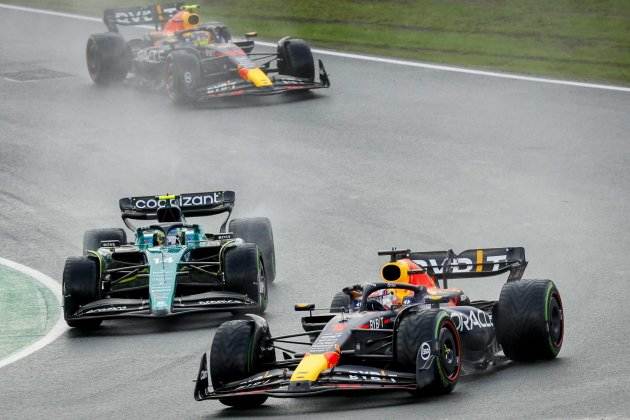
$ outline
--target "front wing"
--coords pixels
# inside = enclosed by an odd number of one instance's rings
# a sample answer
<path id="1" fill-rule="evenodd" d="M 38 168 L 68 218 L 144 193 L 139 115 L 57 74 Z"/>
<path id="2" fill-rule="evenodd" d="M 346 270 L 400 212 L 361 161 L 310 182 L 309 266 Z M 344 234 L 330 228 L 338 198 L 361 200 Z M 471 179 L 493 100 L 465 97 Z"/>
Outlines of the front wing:
<path id="1" fill-rule="evenodd" d="M 293 371 L 287 368 L 277 368 L 237 381 L 228 384 L 220 390 L 213 390 L 209 383 L 209 372 L 206 354 L 202 356 L 199 372 L 196 380 L 195 395 L 196 401 L 252 395 L 264 395 L 281 398 L 293 398 L 315 396 L 327 393 L 345 393 L 351 391 L 386 391 L 405 390 L 412 391 L 416 389 L 416 377 L 415 373 L 400 372 L 385 370 L 367 366 L 349 365 L 342 365 L 322 372 L 317 381 L 312 382 L 306 381 L 290 382 Z"/>
<path id="2" fill-rule="evenodd" d="M 319 82 L 300 79 L 287 76 L 274 77 L 272 86 L 266 87 L 256 87 L 251 83 L 245 80 L 239 80 L 235 79 L 224 82 L 213 84 L 197 90 L 198 101 L 210 100 L 215 98 L 241 96 L 263 96 L 279 94 L 294 91 L 317 89 L 329 87 Z"/>
<path id="3" fill-rule="evenodd" d="M 215 291 L 179 297 L 175 297 L 170 311 L 165 313 L 156 313 L 151 311 L 149 299 L 126 299 L 108 298 L 95 301 L 80 307 L 69 319 L 103 319 L 139 317 L 156 318 L 175 316 L 190 313 L 203 312 L 234 311 L 232 310 L 246 311 L 249 307 L 253 312 L 257 307 L 257 302 L 242 294 L 232 292 Z"/>

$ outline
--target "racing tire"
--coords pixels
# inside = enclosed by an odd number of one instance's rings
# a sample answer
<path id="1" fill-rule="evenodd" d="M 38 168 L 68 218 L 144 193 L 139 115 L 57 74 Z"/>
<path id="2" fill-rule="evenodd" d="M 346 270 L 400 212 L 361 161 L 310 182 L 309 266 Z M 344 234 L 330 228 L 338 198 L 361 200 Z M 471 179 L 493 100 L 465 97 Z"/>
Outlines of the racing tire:
<path id="1" fill-rule="evenodd" d="M 112 82 L 116 82 L 124 80 L 131 67 L 132 60 L 131 51 L 128 47 L 124 39 L 120 34 L 111 32 L 96 34 L 91 35 L 87 42 L 86 51 L 86 60 L 89 74 L 92 80 L 98 85 L 106 85 Z"/>
<path id="2" fill-rule="evenodd" d="M 249 243 L 255 243 L 261 252 L 264 264 L 266 277 L 269 283 L 275 281 L 276 269 L 275 250 L 272 226 L 270 220 L 265 217 L 257 217 L 255 218 L 248 218 L 234 219 L 230 221 L 228 228 L 236 237 L 240 238 Z"/>
<path id="3" fill-rule="evenodd" d="M 343 292 L 337 292 L 334 296 L 331 302 L 330 307 L 330 313 L 340 313 L 344 311 L 344 308 L 348 312 L 350 311 L 352 303 L 351 297 L 347 294 Z"/>
<path id="4" fill-rule="evenodd" d="M 502 288 L 496 311 L 496 318 L 495 322 L 498 342 L 502 346 L 504 354 L 510 359 L 516 361 L 528 362 L 538 360 L 550 360 L 557 356 L 562 346 L 564 331 L 564 316 L 561 295 L 552 280 L 522 280 L 507 283 Z"/>
<path id="5" fill-rule="evenodd" d="M 252 376 L 262 370 L 262 364 L 275 362 L 275 352 L 272 348 L 268 350 L 264 348 L 265 339 L 270 338 L 269 329 L 258 326 L 255 322 L 247 320 L 234 320 L 223 323 L 217 330 L 211 346 L 210 357 L 210 376 L 214 390 L 220 390 L 225 384 Z M 265 395 L 251 395 L 240 397 L 227 397 L 218 399 L 222 404 L 239 408 L 254 408 L 264 403 L 269 398 Z"/>
<path id="6" fill-rule="evenodd" d="M 278 61 L 278 69 L 280 74 L 292 76 L 311 81 L 313 81 L 315 76 L 315 68 L 313 56 L 310 48 L 304 40 L 289 37 L 285 37 L 278 41 L 277 49 Z"/>
<path id="7" fill-rule="evenodd" d="M 268 301 L 268 287 L 264 268 L 264 264 L 260 256 L 258 247 L 252 243 L 247 243 L 228 249 L 225 254 L 224 267 L 224 273 L 227 290 L 247 295 L 251 299 L 257 302 L 257 306 L 253 311 L 255 313 L 261 314 L 265 311 Z M 252 312 L 253 309 L 247 308 L 237 312 Z"/>
<path id="8" fill-rule="evenodd" d="M 201 65 L 199 57 L 193 53 L 185 50 L 176 50 L 171 53 L 166 61 L 165 67 L 166 71 L 165 78 L 166 91 L 172 102 L 177 105 L 185 105 L 194 103 L 197 99 L 196 90 L 200 85 L 201 77 Z"/>
<path id="9" fill-rule="evenodd" d="M 106 228 L 102 229 L 90 229 L 85 232 L 83 238 L 83 255 L 87 255 L 89 251 L 95 251 L 99 249 L 102 241 L 118 241 L 122 245 L 127 244 L 127 238 L 125 230 L 121 228 Z"/>
<path id="10" fill-rule="evenodd" d="M 411 312 L 404 315 L 399 324 L 395 335 L 396 355 L 397 362 L 404 371 L 416 372 L 417 380 L 417 389 L 411 393 L 417 395 L 440 395 L 450 393 L 458 382 L 462 369 L 462 342 L 456 326 L 446 311 L 438 309 L 426 309 L 415 312 Z M 431 357 L 433 358 L 426 371 L 417 365 L 428 363 Z"/>
<path id="11" fill-rule="evenodd" d="M 90 329 L 98 327 L 103 320 L 82 319 L 70 319 L 80 306 L 96 300 L 100 297 L 100 284 L 98 276 L 98 269 L 96 261 L 87 257 L 71 257 L 67 258 L 64 266 L 62 287 L 63 295 L 64 318 L 69 326 L 82 329 Z"/>

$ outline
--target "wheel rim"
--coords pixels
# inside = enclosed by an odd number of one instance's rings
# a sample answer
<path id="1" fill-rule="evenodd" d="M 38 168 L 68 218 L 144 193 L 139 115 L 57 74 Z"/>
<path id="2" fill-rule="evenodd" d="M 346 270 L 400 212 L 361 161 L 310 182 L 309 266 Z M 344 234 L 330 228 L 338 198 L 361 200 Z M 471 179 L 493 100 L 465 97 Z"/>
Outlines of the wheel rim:
<path id="1" fill-rule="evenodd" d="M 563 310 L 560 298 L 558 292 L 553 292 L 549 304 L 548 311 L 549 315 L 548 324 L 549 338 L 554 348 L 558 348 L 561 346 L 563 339 L 563 331 L 564 327 Z"/>
<path id="2" fill-rule="evenodd" d="M 259 275 L 258 281 L 258 285 L 260 297 L 260 307 L 264 307 L 267 300 L 267 294 L 268 292 L 267 283 L 264 266 L 261 263 L 261 269 Z"/>
<path id="3" fill-rule="evenodd" d="M 440 330 L 438 342 L 439 346 L 439 362 L 444 370 L 447 379 L 451 382 L 455 382 L 459 376 L 461 369 L 461 343 L 453 324 L 449 321 L 445 322 Z"/>

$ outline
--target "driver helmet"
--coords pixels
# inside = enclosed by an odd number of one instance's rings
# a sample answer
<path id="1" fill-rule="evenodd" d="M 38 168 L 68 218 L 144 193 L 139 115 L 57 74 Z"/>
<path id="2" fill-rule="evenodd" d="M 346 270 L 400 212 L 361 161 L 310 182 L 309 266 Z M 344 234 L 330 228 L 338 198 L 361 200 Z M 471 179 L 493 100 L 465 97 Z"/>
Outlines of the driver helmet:
<path id="1" fill-rule="evenodd" d="M 372 300 L 376 301 L 381 304 L 384 309 L 387 310 L 394 309 L 398 307 L 403 303 L 396 293 L 392 290 L 388 289 L 382 289 L 374 292 L 369 295 L 368 300 Z"/>
<path id="2" fill-rule="evenodd" d="M 161 246 L 165 245 L 166 239 L 166 237 L 163 231 L 159 230 L 157 230 L 153 235 L 153 246 Z"/>

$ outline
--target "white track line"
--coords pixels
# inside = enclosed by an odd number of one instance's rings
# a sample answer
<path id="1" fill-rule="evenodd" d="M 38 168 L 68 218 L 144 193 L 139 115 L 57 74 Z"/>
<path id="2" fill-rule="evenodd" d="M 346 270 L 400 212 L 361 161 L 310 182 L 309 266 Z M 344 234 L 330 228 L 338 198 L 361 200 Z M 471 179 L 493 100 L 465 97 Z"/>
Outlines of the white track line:
<path id="1" fill-rule="evenodd" d="M 68 328 L 64 320 L 62 309 L 61 296 L 61 286 L 55 280 L 36 270 L 13 261 L 2 258 L 0 258 L 0 264 L 29 276 L 40 282 L 52 292 L 59 303 L 60 312 L 58 321 L 48 333 L 40 339 L 15 353 L 11 354 L 5 358 L 0 360 L 0 368 L 6 366 L 26 357 L 51 343 L 64 333 Z"/>
<path id="2" fill-rule="evenodd" d="M 319 54 L 347 58 L 359 60 L 404 66 L 459 73 L 490 77 L 534 82 L 588 88 L 608 90 L 626 92 L 630 92 L 630 87 L 617 86 L 556 79 L 545 78 L 498 72 L 478 70 L 419 62 L 349 53 L 335 51 L 323 49 L 312 49 L 312 51 Z M 70 13 L 66 13 L 20 6 L 10 5 L 0 3 L 0 8 L 43 14 L 81 20 L 101 22 L 102 19 Z M 261 45 L 275 47 L 275 43 L 257 41 L 256 43 Z"/>

